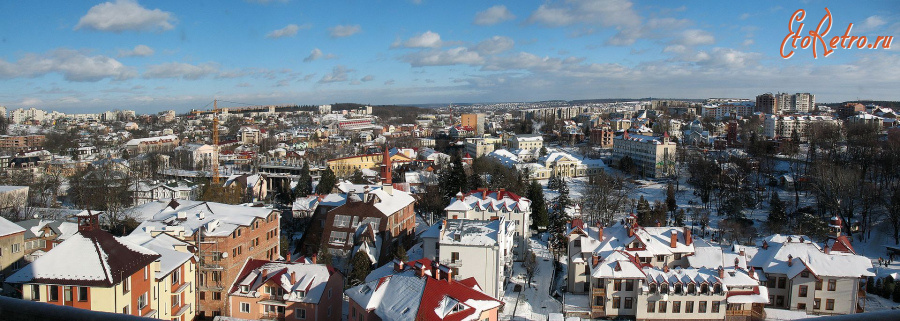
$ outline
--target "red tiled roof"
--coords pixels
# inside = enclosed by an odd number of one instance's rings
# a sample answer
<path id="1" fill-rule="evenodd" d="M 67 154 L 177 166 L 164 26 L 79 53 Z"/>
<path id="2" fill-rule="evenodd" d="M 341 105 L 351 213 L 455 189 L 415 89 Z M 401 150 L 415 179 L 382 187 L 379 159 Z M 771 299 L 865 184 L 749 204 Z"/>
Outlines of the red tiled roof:
<path id="1" fill-rule="evenodd" d="M 440 280 L 432 278 L 427 278 L 420 303 L 417 315 L 416 320 L 433 320 L 456 321 L 462 320 L 470 316 L 477 310 L 470 308 L 454 313 L 449 314 L 442 319 L 434 312 L 446 295 L 463 304 L 468 300 L 489 301 L 496 301 L 502 306 L 503 302 L 493 298 L 483 293 L 472 288 L 472 284 L 477 285 L 477 282 L 471 278 L 461 281 L 452 281 Z"/>

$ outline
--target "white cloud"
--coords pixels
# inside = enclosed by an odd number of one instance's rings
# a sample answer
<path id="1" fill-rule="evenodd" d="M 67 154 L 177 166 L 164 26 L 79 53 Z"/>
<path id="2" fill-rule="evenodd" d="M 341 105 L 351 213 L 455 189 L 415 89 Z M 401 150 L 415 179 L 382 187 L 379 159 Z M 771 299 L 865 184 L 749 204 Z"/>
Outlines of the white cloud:
<path id="1" fill-rule="evenodd" d="M 309 56 L 305 57 L 303 61 L 305 62 L 309 62 L 314 61 L 320 58 L 323 54 L 321 50 L 317 48 L 314 48 L 311 52 Z"/>
<path id="2" fill-rule="evenodd" d="M 270 32 L 265 36 L 268 38 L 275 39 L 285 37 L 291 37 L 296 35 L 299 30 L 303 29 L 307 29 L 311 28 L 311 24 L 305 24 L 301 26 L 294 24 L 290 24 L 285 27 L 281 29 L 275 30 Z"/>
<path id="3" fill-rule="evenodd" d="M 217 65 L 213 63 L 207 63 L 196 65 L 185 63 L 173 62 L 149 66 L 142 76 L 148 79 L 173 78 L 178 78 L 190 80 L 195 80 L 218 73 L 219 69 Z"/>
<path id="4" fill-rule="evenodd" d="M 88 11 L 86 15 L 82 16 L 74 29 L 77 30 L 83 28 L 101 31 L 119 32 L 126 31 L 147 31 L 152 30 L 165 31 L 174 28 L 175 19 L 171 13 L 156 9 L 150 10 L 143 7 L 134 0 L 117 0 L 114 2 L 106 2 L 94 6 Z"/>
<path id="5" fill-rule="evenodd" d="M 539 24 L 549 27 L 556 27 L 572 25 L 578 23 L 583 24 L 600 25 L 606 27 L 614 27 L 618 32 L 606 42 L 613 45 L 629 45 L 642 35 L 641 27 L 642 19 L 633 8 L 633 4 L 628 0 L 570 0 L 563 3 L 548 3 L 542 5 L 532 13 L 527 20 L 528 23 Z"/>
<path id="6" fill-rule="evenodd" d="M 405 55 L 402 59 L 409 63 L 414 67 L 429 66 L 454 65 L 460 64 L 475 65 L 479 65 L 484 62 L 484 58 L 480 56 L 477 52 L 471 51 L 464 47 L 459 47 L 446 50 L 435 50 L 422 51 Z"/>
<path id="7" fill-rule="evenodd" d="M 330 34 L 331 37 L 336 38 L 349 37 L 362 31 L 360 25 L 338 25 L 333 27 L 329 28 Z"/>
<path id="8" fill-rule="evenodd" d="M 237 86 L 235 87 L 243 88 L 247 88 L 252 87 L 252 84 L 245 82 L 235 85 Z"/>
<path id="9" fill-rule="evenodd" d="M 755 41 L 752 39 L 745 39 L 742 44 L 744 46 L 749 46 L 755 44 Z"/>
<path id="10" fill-rule="evenodd" d="M 861 23 L 859 23 L 857 29 L 853 31 L 863 32 L 872 31 L 878 28 L 887 24 L 886 20 L 880 16 L 876 15 L 868 17 Z"/>
<path id="11" fill-rule="evenodd" d="M 476 51 L 483 55 L 491 55 L 496 54 L 510 50 L 514 47 L 514 40 L 508 37 L 500 36 L 494 36 L 478 43 L 475 47 Z"/>
<path id="12" fill-rule="evenodd" d="M 137 45 L 131 50 L 119 50 L 118 57 L 145 57 L 153 55 L 156 52 L 148 46 L 144 45 Z"/>
<path id="13" fill-rule="evenodd" d="M 356 71 L 353 69 L 349 69 L 342 65 L 338 65 L 333 68 L 332 72 L 324 75 L 319 81 L 319 83 L 324 83 L 343 82 L 349 80 L 349 73 Z"/>
<path id="14" fill-rule="evenodd" d="M 429 30 L 421 34 L 416 35 L 401 43 L 399 40 L 392 45 L 392 47 L 400 47 L 400 46 L 408 48 L 440 48 L 443 44 L 439 34 Z"/>
<path id="15" fill-rule="evenodd" d="M 386 81 L 385 80 L 384 85 L 394 85 L 396 83 L 394 79 L 391 79 Z"/>
<path id="16" fill-rule="evenodd" d="M 372 75 L 365 75 L 360 81 L 367 82 L 374 80 L 374 76 Z"/>
<path id="17" fill-rule="evenodd" d="M 706 31 L 697 29 L 690 29 L 682 32 L 680 36 L 677 41 L 680 44 L 687 46 L 705 45 L 709 45 L 715 43 L 715 37 L 710 33 Z"/>
<path id="18" fill-rule="evenodd" d="M 477 13 L 473 22 L 474 24 L 479 25 L 492 25 L 500 23 L 506 21 L 515 19 L 515 15 L 514 15 L 503 5 L 496 5 L 485 10 Z"/>
<path id="19" fill-rule="evenodd" d="M 0 78 L 35 77 L 51 73 L 57 73 L 62 74 L 65 80 L 79 82 L 93 82 L 108 78 L 119 80 L 131 79 L 137 75 L 135 70 L 110 57 L 104 56 L 88 56 L 84 52 L 68 49 L 57 49 L 41 55 L 30 53 L 25 55 L 16 62 L 10 62 L 0 59 Z"/>

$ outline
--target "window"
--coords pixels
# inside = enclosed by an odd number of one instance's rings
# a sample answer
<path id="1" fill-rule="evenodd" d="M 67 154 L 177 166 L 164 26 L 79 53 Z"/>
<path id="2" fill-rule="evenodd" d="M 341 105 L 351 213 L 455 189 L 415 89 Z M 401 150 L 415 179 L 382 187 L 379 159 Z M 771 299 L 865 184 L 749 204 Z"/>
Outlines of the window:
<path id="1" fill-rule="evenodd" d="M 801 273 L 801 277 L 807 278 L 809 277 L 809 273 L 808 271 L 804 271 L 802 272 Z"/>
<path id="2" fill-rule="evenodd" d="M 40 301 L 40 290 L 39 285 L 32 285 L 31 288 L 31 299 L 35 301 Z"/>
<path id="3" fill-rule="evenodd" d="M 660 313 L 666 313 L 667 311 L 667 302 L 665 301 L 659 301 L 659 309 L 658 309 Z"/>
<path id="4" fill-rule="evenodd" d="M 777 307 L 784 307 L 785 305 L 784 296 L 779 295 L 777 296 L 776 297 L 776 303 L 775 303 Z"/>
<path id="5" fill-rule="evenodd" d="M 334 226 L 337 227 L 349 227 L 350 225 L 351 217 L 346 215 L 335 215 L 334 222 Z"/>
<path id="6" fill-rule="evenodd" d="M 712 302 L 711 311 L 713 313 L 719 313 L 720 309 L 720 302 L 716 301 L 714 301 Z"/>
<path id="7" fill-rule="evenodd" d="M 212 300 L 221 300 L 221 292 L 212 292 Z"/>
<path id="8" fill-rule="evenodd" d="M 834 279 L 830 279 L 828 282 L 828 291 L 835 291 L 836 289 L 836 280 Z"/>
<path id="9" fill-rule="evenodd" d="M 79 301 L 83 302 L 88 301 L 88 287 L 80 286 L 82 287 L 78 287 L 78 301 Z"/>
<path id="10" fill-rule="evenodd" d="M 171 295 L 171 301 L 172 305 L 171 305 L 173 309 L 179 305 L 181 300 L 179 295 Z"/>
<path id="11" fill-rule="evenodd" d="M 59 300 L 59 290 L 58 286 L 54 285 L 50 285 L 49 287 L 48 285 L 48 301 L 50 301 L 54 302 Z"/>
<path id="12" fill-rule="evenodd" d="M 817 279 L 815 283 L 815 290 L 822 290 L 822 281 L 821 279 Z"/>
<path id="13" fill-rule="evenodd" d="M 834 310 L 834 299 L 827 299 L 826 302 L 826 310 Z"/>
<path id="14" fill-rule="evenodd" d="M 249 291 L 249 286 L 247 285 L 241 285 L 240 288 L 241 293 L 248 293 Z"/>
<path id="15" fill-rule="evenodd" d="M 633 298 L 631 297 L 626 297 L 624 301 L 624 308 L 627 309 L 632 309 L 633 307 Z"/>
<path id="16" fill-rule="evenodd" d="M 807 297 L 808 291 L 808 286 L 806 285 L 800 285 L 799 288 L 799 297 Z"/>
<path id="17" fill-rule="evenodd" d="M 299 309 L 295 309 L 295 318 L 298 319 L 306 319 L 306 311 L 305 309 L 301 309 L 297 308 Z"/>
<path id="18" fill-rule="evenodd" d="M 345 232 L 332 231 L 330 237 L 329 242 L 332 243 L 343 244 L 347 238 L 347 233 Z"/>
<path id="19" fill-rule="evenodd" d="M 240 305 L 240 312 L 243 313 L 250 313 L 250 304 L 246 302 L 241 302 Z"/>
<path id="20" fill-rule="evenodd" d="M 664 262 L 665 260 L 665 255 L 657 255 L 656 258 L 657 261 L 660 262 Z"/>
<path id="21" fill-rule="evenodd" d="M 688 284 L 687 293 L 690 294 L 695 294 L 696 292 L 696 286 L 693 284 Z"/>
<path id="22" fill-rule="evenodd" d="M 596 296 L 595 299 L 594 305 L 597 306 L 603 306 L 604 304 L 604 297 L 602 296 Z"/>
<path id="23" fill-rule="evenodd" d="M 622 281 L 620 280 L 614 280 L 614 291 L 621 291 L 622 289 Z"/>
<path id="24" fill-rule="evenodd" d="M 675 254 L 674 255 L 674 260 L 678 260 L 681 259 L 682 255 L 683 254 L 677 253 Z"/>
<path id="25" fill-rule="evenodd" d="M 798 303 L 797 308 L 799 310 L 806 310 L 806 303 Z"/>
<path id="26" fill-rule="evenodd" d="M 451 263 L 455 263 L 456 261 L 460 260 L 460 257 L 459 252 L 452 252 L 451 255 Z"/>
<path id="27" fill-rule="evenodd" d="M 706 313 L 707 311 L 707 301 L 700 301 L 698 305 L 698 313 Z"/>
<path id="28" fill-rule="evenodd" d="M 122 314 L 126 314 L 126 315 L 130 314 L 130 306 L 126 305 L 127 306 L 124 306 L 122 310 Z"/>
<path id="29" fill-rule="evenodd" d="M 143 269 L 143 272 L 144 280 L 147 280 L 149 276 L 149 269 L 146 265 Z"/>
<path id="30" fill-rule="evenodd" d="M 709 292 L 709 288 L 708 284 L 701 284 L 700 289 L 701 294 L 707 294 Z"/>
<path id="31" fill-rule="evenodd" d="M 817 309 L 815 310 L 821 309 L 821 299 L 817 298 L 815 299 L 814 300 L 814 304 L 813 309 Z"/>
<path id="32" fill-rule="evenodd" d="M 660 285 L 660 293 L 667 294 L 668 292 L 668 285 L 664 283 Z"/>
<path id="33" fill-rule="evenodd" d="M 716 294 L 720 294 L 722 292 L 722 288 L 721 284 L 715 284 L 714 287 L 714 293 Z"/>
<path id="34" fill-rule="evenodd" d="M 130 277 L 125 277 L 122 282 L 122 292 L 123 294 L 127 294 L 130 290 Z"/>
<path id="35" fill-rule="evenodd" d="M 613 299 L 612 308 L 619 309 L 621 306 L 621 299 L 618 297 L 614 297 Z"/>
<path id="36" fill-rule="evenodd" d="M 11 247 L 11 252 L 14 253 L 18 253 L 20 250 L 20 245 L 17 243 L 13 243 Z"/>
<path id="37" fill-rule="evenodd" d="M 778 280 L 778 288 L 783 289 L 786 287 L 786 277 L 779 277 Z"/>
<path id="38" fill-rule="evenodd" d="M 204 291 L 199 291 L 199 299 L 202 300 L 206 300 L 206 294 L 205 296 L 206 292 Z"/>
<path id="39" fill-rule="evenodd" d="M 626 285 L 625 288 L 626 291 L 633 291 L 634 285 L 634 280 L 627 280 L 625 284 Z"/>
<path id="40" fill-rule="evenodd" d="M 72 288 L 71 286 L 64 286 L 64 301 L 69 302 L 73 301 L 73 297 Z"/>
<path id="41" fill-rule="evenodd" d="M 657 285 L 655 284 L 650 284 L 649 287 L 649 292 L 652 293 L 656 293 L 657 291 Z"/>
<path id="42" fill-rule="evenodd" d="M 694 302 L 692 301 L 686 301 L 685 304 L 685 313 L 693 313 Z"/>
<path id="43" fill-rule="evenodd" d="M 766 282 L 766 286 L 769 288 L 775 288 L 776 286 L 777 278 L 773 277 L 769 277 Z"/>
<path id="44" fill-rule="evenodd" d="M 673 313 L 680 313 L 681 311 L 681 301 L 673 301 Z"/>
<path id="45" fill-rule="evenodd" d="M 172 285 L 175 285 L 179 283 L 180 277 L 180 271 L 181 270 L 177 269 L 172 273 L 171 279 L 172 277 Z"/>
<path id="46" fill-rule="evenodd" d="M 147 305 L 147 293 L 143 293 L 138 297 L 137 304 L 140 310 L 146 307 Z"/>
<path id="47" fill-rule="evenodd" d="M 647 302 L 647 312 L 650 313 L 655 313 L 656 304 L 652 302 Z"/>

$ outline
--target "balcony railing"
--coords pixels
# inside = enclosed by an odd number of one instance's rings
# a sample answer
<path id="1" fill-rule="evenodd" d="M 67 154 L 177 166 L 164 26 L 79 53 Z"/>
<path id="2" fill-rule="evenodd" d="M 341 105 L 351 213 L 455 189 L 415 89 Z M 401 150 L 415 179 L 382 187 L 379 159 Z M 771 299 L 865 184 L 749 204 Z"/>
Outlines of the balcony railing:
<path id="1" fill-rule="evenodd" d="M 727 310 L 726 312 L 726 316 L 750 316 L 752 311 L 748 310 Z"/>
<path id="2" fill-rule="evenodd" d="M 592 295 L 595 296 L 605 296 L 606 290 L 605 288 L 592 288 Z"/>
<path id="3" fill-rule="evenodd" d="M 262 314 L 260 319 L 263 320 L 271 320 L 284 321 L 285 317 L 284 313 L 270 312 L 266 312 Z"/>

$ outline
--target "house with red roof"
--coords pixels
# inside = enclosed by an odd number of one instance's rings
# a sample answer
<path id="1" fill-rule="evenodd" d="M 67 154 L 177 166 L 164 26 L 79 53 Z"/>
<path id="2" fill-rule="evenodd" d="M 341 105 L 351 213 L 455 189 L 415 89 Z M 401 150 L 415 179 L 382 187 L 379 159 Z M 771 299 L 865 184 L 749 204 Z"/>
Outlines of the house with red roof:
<path id="1" fill-rule="evenodd" d="M 321 264 L 298 262 L 288 262 L 248 259 L 230 289 L 228 296 L 231 317 L 235 318 L 255 320 L 260 319 L 291 320 L 332 320 L 341 318 L 343 297 L 341 292 L 344 288 L 343 275 L 332 267 Z"/>

